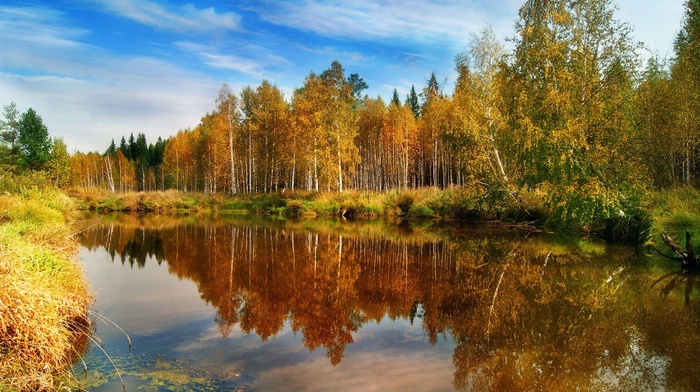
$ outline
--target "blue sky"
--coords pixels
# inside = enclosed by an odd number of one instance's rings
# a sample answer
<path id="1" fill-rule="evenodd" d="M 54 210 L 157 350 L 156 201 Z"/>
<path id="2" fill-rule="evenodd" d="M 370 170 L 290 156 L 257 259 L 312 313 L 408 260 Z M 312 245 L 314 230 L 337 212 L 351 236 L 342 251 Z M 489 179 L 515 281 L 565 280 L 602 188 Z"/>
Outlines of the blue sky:
<path id="1" fill-rule="evenodd" d="M 413 84 L 420 90 L 433 70 L 451 92 L 454 56 L 465 49 L 470 34 L 491 25 L 500 40 L 513 36 L 517 13 L 524 0 L 485 1 L 481 0 L 381 0 L 311 0 L 289 1 L 263 0 L 218 1 L 200 0 L 85 0 L 23 1 L 3 0 L 0 5 L 0 105 L 16 102 L 21 112 L 32 106 L 42 117 L 52 136 L 63 138 L 71 151 L 104 151 L 111 140 L 143 131 L 149 142 L 175 134 L 179 129 L 194 128 L 205 113 L 213 109 L 217 91 L 225 81 L 236 93 L 245 85 L 257 87 L 264 78 L 282 89 L 288 98 L 310 72 L 321 72 L 338 59 L 348 74 L 359 73 L 369 85 L 368 94 L 389 100 L 395 87 L 403 98 Z M 617 19 L 631 23 L 635 38 L 662 57 L 672 55 L 672 43 L 683 16 L 683 0 L 618 0 Z"/>

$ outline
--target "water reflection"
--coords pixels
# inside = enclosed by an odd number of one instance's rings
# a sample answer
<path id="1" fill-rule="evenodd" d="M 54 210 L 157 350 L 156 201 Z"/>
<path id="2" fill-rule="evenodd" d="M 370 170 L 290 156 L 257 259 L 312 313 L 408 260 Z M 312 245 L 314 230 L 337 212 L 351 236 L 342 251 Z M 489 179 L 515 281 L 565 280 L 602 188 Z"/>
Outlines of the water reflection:
<path id="1" fill-rule="evenodd" d="M 378 323 L 385 318 L 419 321 L 429 343 L 436 344 L 442 335 L 454 342 L 454 388 L 462 390 L 655 390 L 659 389 L 692 390 L 700 381 L 694 366 L 700 358 L 700 326 L 698 306 L 677 307 L 674 301 L 691 302 L 693 281 L 685 279 L 686 295 L 674 296 L 677 284 L 667 284 L 667 304 L 648 291 L 655 279 L 666 272 L 646 269 L 634 249 L 587 242 L 572 244 L 516 231 L 433 229 L 331 223 L 227 222 L 219 220 L 183 224 L 159 218 L 120 216 L 119 222 L 97 217 L 82 241 L 87 248 L 105 247 L 114 260 L 139 268 L 150 258 L 167 263 L 170 273 L 195 282 L 202 299 L 215 308 L 218 331 L 225 338 L 235 326 L 266 341 L 277 335 L 287 322 L 310 351 L 323 347 L 330 364 L 339 365 L 358 331 L 369 323 Z"/>

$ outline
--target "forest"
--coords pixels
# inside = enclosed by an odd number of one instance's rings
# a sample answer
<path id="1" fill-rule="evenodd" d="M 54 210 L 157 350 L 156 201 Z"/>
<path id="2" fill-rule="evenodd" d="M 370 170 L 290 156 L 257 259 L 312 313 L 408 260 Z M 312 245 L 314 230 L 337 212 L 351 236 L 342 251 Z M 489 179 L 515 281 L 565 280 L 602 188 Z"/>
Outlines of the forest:
<path id="1" fill-rule="evenodd" d="M 615 19 L 615 5 L 609 0 L 575 1 L 527 1 L 521 7 L 510 52 L 489 27 L 471 35 L 466 49 L 453 58 L 458 77 L 450 94 L 432 73 L 424 88 L 413 88 L 404 99 L 395 91 L 389 102 L 362 94 L 369 87 L 360 75 L 347 72 L 337 60 L 319 73 L 311 72 L 289 98 L 274 83 L 265 80 L 236 93 L 224 83 L 213 100 L 215 109 L 204 115 L 196 128 L 180 130 L 169 138 L 149 143 L 144 133 L 126 135 L 102 152 L 69 153 L 61 139 L 51 139 L 41 117 L 31 109 L 20 115 L 14 102 L 4 107 L 0 161 L 1 172 L 43 171 L 55 186 L 63 188 L 103 188 L 115 192 L 174 190 L 235 195 L 301 191 L 316 192 L 370 191 L 381 192 L 427 187 L 464 189 L 489 201 L 512 200 L 519 204 L 526 195 L 534 195 L 551 210 L 555 224 L 566 225 L 638 214 L 640 197 L 647 191 L 697 186 L 700 175 L 700 58 L 697 42 L 700 31 L 699 0 L 689 0 L 674 45 L 674 58 L 667 60 L 652 56 L 643 65 L 641 44 L 635 41 L 629 25 Z"/>

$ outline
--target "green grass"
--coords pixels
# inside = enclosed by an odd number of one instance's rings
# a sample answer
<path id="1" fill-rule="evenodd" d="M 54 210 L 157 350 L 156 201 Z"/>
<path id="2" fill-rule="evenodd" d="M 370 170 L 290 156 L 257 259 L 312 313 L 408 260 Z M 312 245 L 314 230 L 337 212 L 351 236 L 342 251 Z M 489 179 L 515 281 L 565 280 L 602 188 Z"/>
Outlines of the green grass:
<path id="1" fill-rule="evenodd" d="M 669 191 L 662 191 L 653 193 L 650 198 L 652 206 L 652 225 L 649 239 L 652 244 L 656 245 L 660 244 L 660 234 L 665 233 L 676 239 L 676 242 L 683 246 L 686 231 L 691 234 L 696 250 L 700 250 L 700 215 L 700 192 L 692 188 L 680 188 L 680 189 Z"/>

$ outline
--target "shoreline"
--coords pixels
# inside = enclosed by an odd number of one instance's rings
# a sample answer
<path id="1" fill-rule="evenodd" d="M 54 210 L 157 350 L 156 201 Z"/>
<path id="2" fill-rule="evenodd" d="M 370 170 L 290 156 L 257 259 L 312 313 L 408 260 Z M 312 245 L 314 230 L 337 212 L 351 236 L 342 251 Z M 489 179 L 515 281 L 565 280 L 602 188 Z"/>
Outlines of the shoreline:
<path id="1" fill-rule="evenodd" d="M 537 191 L 520 192 L 518 196 L 485 194 L 473 189 L 455 187 L 446 189 L 424 188 L 378 192 L 353 190 L 342 192 L 308 192 L 304 191 L 252 194 L 226 195 L 218 193 L 193 193 L 174 190 L 116 193 L 96 188 L 71 190 L 68 194 L 75 199 L 79 209 L 107 213 L 113 212 L 194 215 L 216 214 L 223 215 L 249 215 L 269 216 L 281 219 L 307 219 L 324 218 L 369 221 L 380 219 L 393 219 L 417 222 L 444 222 L 469 225 L 491 222 L 501 222 L 508 225 L 521 225 L 576 235 L 593 236 L 612 241 L 640 244 L 647 240 L 641 236 L 649 227 L 648 213 L 639 217 L 639 210 L 632 214 L 601 218 L 583 216 L 580 221 L 562 223 L 558 220 L 552 206 L 547 205 L 545 196 Z"/>

